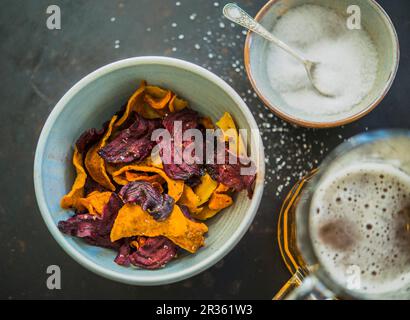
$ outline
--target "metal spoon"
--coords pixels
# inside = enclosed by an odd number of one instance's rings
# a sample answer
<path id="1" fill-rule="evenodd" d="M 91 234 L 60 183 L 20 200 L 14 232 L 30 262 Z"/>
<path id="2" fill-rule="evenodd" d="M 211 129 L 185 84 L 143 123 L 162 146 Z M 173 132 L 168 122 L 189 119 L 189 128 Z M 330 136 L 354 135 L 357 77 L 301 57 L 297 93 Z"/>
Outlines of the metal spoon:
<path id="1" fill-rule="evenodd" d="M 313 88 L 320 94 L 327 97 L 331 97 L 335 95 L 327 93 L 319 87 L 315 81 L 314 74 L 317 68 L 318 63 L 308 60 L 303 57 L 292 48 L 285 43 L 274 36 L 242 9 L 237 5 L 233 3 L 229 3 L 224 6 L 223 11 L 224 16 L 230 20 L 256 33 L 263 37 L 269 41 L 272 42 L 290 54 L 304 65 L 306 71 Z"/>

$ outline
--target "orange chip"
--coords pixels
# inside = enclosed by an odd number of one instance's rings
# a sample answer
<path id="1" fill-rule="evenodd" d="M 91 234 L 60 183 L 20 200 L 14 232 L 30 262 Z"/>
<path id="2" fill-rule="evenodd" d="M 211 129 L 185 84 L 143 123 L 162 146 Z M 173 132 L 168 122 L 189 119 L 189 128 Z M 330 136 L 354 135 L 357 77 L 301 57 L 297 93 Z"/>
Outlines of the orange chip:
<path id="1" fill-rule="evenodd" d="M 112 242 L 122 238 L 136 236 L 145 236 L 149 237 L 164 236 L 182 248 L 192 253 L 196 252 L 200 247 L 204 245 L 204 234 L 208 231 L 208 227 L 203 223 L 193 221 L 185 217 L 178 205 L 174 205 L 174 208 L 169 217 L 163 221 L 156 221 L 150 214 L 146 212 L 138 205 L 128 203 L 121 208 L 115 221 L 110 236 Z"/>
<path id="2" fill-rule="evenodd" d="M 119 118 L 116 124 L 115 122 L 115 127 L 118 127 L 122 125 L 128 118 L 130 114 L 135 108 L 137 104 L 141 98 L 144 91 L 146 87 L 146 82 L 142 81 L 140 85 L 140 86 L 129 99 L 125 110 L 124 113 L 120 119 Z"/>
<path id="3" fill-rule="evenodd" d="M 151 107 L 156 110 L 163 109 L 167 106 L 172 96 L 172 92 L 168 90 L 164 90 L 158 87 L 154 86 L 147 86 L 145 91 L 144 100 Z"/>
<path id="4" fill-rule="evenodd" d="M 113 178 L 118 184 L 123 185 L 127 184 L 129 181 L 122 176 L 128 171 L 147 172 L 151 172 L 159 174 L 167 183 L 168 187 L 168 194 L 177 202 L 181 196 L 183 192 L 184 186 L 184 182 L 180 180 L 174 180 L 168 177 L 165 172 L 161 169 L 156 167 L 151 166 L 137 165 L 129 165 L 123 167 L 117 171 L 112 173 Z"/>
<path id="5" fill-rule="evenodd" d="M 126 171 L 125 174 L 125 179 L 130 182 L 135 181 L 144 181 L 148 182 L 153 183 L 155 182 L 159 184 L 163 184 L 165 181 L 159 174 L 149 175 L 140 174 L 135 172 Z"/>
<path id="6" fill-rule="evenodd" d="M 62 208 L 67 209 L 71 207 L 75 207 L 76 203 L 78 199 L 83 197 L 84 191 L 84 186 L 86 182 L 87 176 L 86 172 L 83 166 L 83 160 L 82 153 L 78 152 L 77 147 L 75 147 L 72 161 L 75 168 L 77 176 L 73 184 L 70 192 L 62 198 L 60 204 Z"/>
<path id="7" fill-rule="evenodd" d="M 199 212 L 203 208 L 198 208 L 200 204 L 201 199 L 195 193 L 190 186 L 184 184 L 184 188 L 183 193 L 178 202 L 178 204 L 186 206 L 190 212 L 191 213 L 195 213 Z"/>
<path id="8" fill-rule="evenodd" d="M 215 126 L 211 118 L 209 117 L 202 117 L 199 119 L 199 123 L 206 129 L 215 129 Z"/>
<path id="9" fill-rule="evenodd" d="M 122 185 L 123 186 L 127 184 L 132 181 L 127 180 L 125 176 L 124 178 L 124 175 L 116 174 L 118 175 L 112 175 L 112 178 L 115 183 L 119 185 Z"/>
<path id="10" fill-rule="evenodd" d="M 188 102 L 184 100 L 179 98 L 175 95 L 171 98 L 171 99 L 169 103 L 169 109 L 171 113 L 174 112 L 176 112 L 182 110 L 188 106 Z"/>
<path id="11" fill-rule="evenodd" d="M 231 197 L 225 192 L 229 191 L 229 187 L 226 186 L 222 184 L 219 184 L 215 191 L 212 195 L 208 203 L 208 205 L 209 209 L 214 210 L 221 210 L 232 205 L 233 201 Z"/>
<path id="12" fill-rule="evenodd" d="M 102 215 L 102 214 L 104 207 L 108 202 L 111 196 L 112 192 L 103 192 L 95 191 L 91 193 L 85 198 L 82 198 L 78 199 L 76 206 L 77 210 L 83 210 L 87 209 L 89 213 L 94 215 L 97 214 Z"/>
<path id="13" fill-rule="evenodd" d="M 201 220 L 206 220 L 214 216 L 222 210 L 228 207 L 233 204 L 233 200 L 226 192 L 230 191 L 228 187 L 220 183 L 213 193 L 208 202 L 205 206 L 200 208 L 201 210 L 192 213 L 195 218 Z"/>
<path id="14" fill-rule="evenodd" d="M 115 190 L 115 186 L 112 183 L 106 171 L 105 163 L 104 159 L 99 156 L 98 151 L 100 149 L 106 145 L 107 141 L 111 135 L 114 124 L 117 118 L 116 114 L 111 120 L 107 130 L 104 136 L 99 143 L 90 148 L 90 149 L 87 153 L 85 160 L 85 167 L 87 168 L 88 172 L 93 179 L 102 186 L 107 189 L 113 191 Z"/>

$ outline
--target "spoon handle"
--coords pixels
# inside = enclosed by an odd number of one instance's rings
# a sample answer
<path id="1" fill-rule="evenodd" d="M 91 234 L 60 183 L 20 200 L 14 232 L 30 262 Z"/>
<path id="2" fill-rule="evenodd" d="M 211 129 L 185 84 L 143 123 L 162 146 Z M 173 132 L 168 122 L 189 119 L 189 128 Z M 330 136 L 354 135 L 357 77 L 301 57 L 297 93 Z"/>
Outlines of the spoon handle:
<path id="1" fill-rule="evenodd" d="M 224 6 L 223 11 L 224 16 L 230 20 L 258 34 L 268 40 L 274 43 L 281 48 L 303 63 L 305 63 L 305 59 L 298 53 L 293 49 L 273 35 L 236 4 L 234 3 L 229 3 Z"/>

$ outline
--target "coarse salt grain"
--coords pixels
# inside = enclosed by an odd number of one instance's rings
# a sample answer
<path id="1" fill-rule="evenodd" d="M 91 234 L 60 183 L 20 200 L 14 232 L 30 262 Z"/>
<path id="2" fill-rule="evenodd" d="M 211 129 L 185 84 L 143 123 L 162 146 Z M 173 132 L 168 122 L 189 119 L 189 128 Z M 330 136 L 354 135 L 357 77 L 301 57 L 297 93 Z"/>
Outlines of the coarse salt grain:
<path id="1" fill-rule="evenodd" d="M 304 5 L 288 11 L 274 26 L 273 32 L 277 37 L 290 45 L 302 55 L 308 59 L 319 63 L 314 75 L 316 83 L 322 90 L 332 93 L 334 97 L 325 97 L 313 90 L 303 65 L 296 59 L 273 44 L 270 46 L 267 59 L 268 67 L 268 76 L 272 87 L 279 92 L 286 103 L 297 111 L 311 115 L 332 115 L 348 111 L 363 100 L 373 87 L 377 75 L 378 58 L 377 51 L 374 44 L 365 30 L 349 30 L 346 26 L 345 19 L 330 9 L 314 5 Z"/>

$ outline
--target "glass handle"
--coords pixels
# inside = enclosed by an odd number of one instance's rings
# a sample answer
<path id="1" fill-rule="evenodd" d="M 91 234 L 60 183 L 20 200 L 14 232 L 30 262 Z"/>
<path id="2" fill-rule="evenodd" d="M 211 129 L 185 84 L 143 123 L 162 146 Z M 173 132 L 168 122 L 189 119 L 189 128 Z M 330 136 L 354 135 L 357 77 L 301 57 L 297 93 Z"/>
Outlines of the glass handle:
<path id="1" fill-rule="evenodd" d="M 331 300 L 335 299 L 334 294 L 328 289 L 313 275 L 307 275 L 307 272 L 302 269 L 298 269 L 296 272 L 280 290 L 273 298 L 273 300 Z"/>

